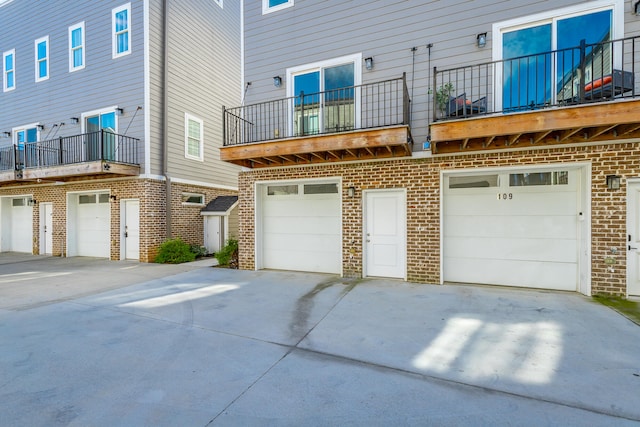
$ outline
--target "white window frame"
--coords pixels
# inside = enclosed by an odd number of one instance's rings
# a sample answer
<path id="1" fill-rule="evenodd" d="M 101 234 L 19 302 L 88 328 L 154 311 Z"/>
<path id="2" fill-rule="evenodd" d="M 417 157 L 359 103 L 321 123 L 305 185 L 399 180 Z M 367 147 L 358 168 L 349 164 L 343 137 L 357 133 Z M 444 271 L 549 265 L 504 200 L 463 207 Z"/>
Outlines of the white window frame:
<path id="1" fill-rule="evenodd" d="M 182 200 L 182 205 L 185 206 L 201 206 L 205 205 L 205 195 L 200 193 L 195 193 L 183 192 L 181 196 Z M 202 200 L 199 202 L 192 202 L 184 201 L 186 197 L 187 199 L 190 197 L 198 197 Z"/>
<path id="2" fill-rule="evenodd" d="M 15 48 L 10 50 L 3 53 L 3 92 L 7 92 L 15 90 L 16 84 L 16 61 Z M 13 68 L 8 72 L 6 65 L 6 60 L 8 56 L 12 56 Z M 13 84 L 10 88 L 8 85 L 8 81 L 7 76 L 9 72 L 13 73 Z"/>
<path id="3" fill-rule="evenodd" d="M 218 5 L 222 10 L 223 6 L 223 0 L 214 0 L 215 3 L 218 4 Z"/>
<path id="4" fill-rule="evenodd" d="M 99 116 L 106 114 L 113 113 L 115 114 L 115 126 L 114 133 L 118 134 L 118 129 L 119 123 L 117 111 L 118 106 L 111 106 L 91 111 L 83 112 L 80 117 L 81 131 L 82 135 L 86 133 L 86 120 L 88 117 Z"/>
<path id="5" fill-rule="evenodd" d="M 86 64 L 85 60 L 86 56 L 85 39 L 85 22 L 83 21 L 74 25 L 73 25 L 68 28 L 68 37 L 69 59 L 69 72 L 72 72 L 84 69 Z M 74 48 L 72 44 L 72 33 L 77 29 L 81 29 L 81 45 Z M 74 66 L 74 51 L 80 49 L 81 49 L 82 55 L 82 64 L 79 66 Z"/>
<path id="6" fill-rule="evenodd" d="M 354 121 L 354 128 L 359 130 L 361 122 L 361 105 L 360 101 L 361 91 L 359 86 L 362 84 L 362 53 L 359 53 L 345 56 L 289 68 L 286 71 L 286 92 L 289 99 L 298 95 L 294 93 L 294 76 L 307 73 L 350 63 L 354 63 L 354 85 L 356 88 L 354 91 L 354 112 L 355 116 Z M 288 127 L 289 135 L 294 135 L 293 110 L 293 103 L 290 103 L 290 111 L 288 115 Z M 319 123 L 322 123 L 322 118 L 319 118 Z"/>
<path id="7" fill-rule="evenodd" d="M 493 42 L 492 51 L 492 55 L 493 61 L 501 61 L 503 56 L 503 33 L 554 22 L 558 20 L 607 10 L 612 10 L 612 23 L 611 40 L 620 39 L 624 37 L 624 0 L 596 0 L 581 3 L 576 5 L 517 18 L 493 24 L 492 29 Z M 501 83 L 494 87 L 494 111 L 502 111 L 502 73 L 500 67 L 496 67 L 496 81 Z M 553 29 L 551 50 L 557 50 L 557 38 L 555 32 L 555 28 Z M 619 54 L 614 56 L 620 61 L 622 56 Z"/>
<path id="8" fill-rule="evenodd" d="M 269 4 L 269 0 L 262 0 L 262 14 L 264 15 L 270 13 L 275 12 L 294 6 L 294 0 L 288 0 L 285 2 L 279 5 L 270 7 Z"/>
<path id="9" fill-rule="evenodd" d="M 50 52 L 49 43 L 49 35 L 39 38 L 34 41 L 34 52 L 35 74 L 35 82 L 39 82 L 44 81 L 49 79 L 49 67 L 50 61 L 49 56 Z M 45 58 L 39 58 L 38 55 L 39 54 L 38 45 L 43 42 L 45 43 Z M 45 61 L 46 67 L 46 73 L 44 77 L 40 77 L 40 62 Z"/>
<path id="10" fill-rule="evenodd" d="M 185 158 L 202 161 L 204 161 L 204 122 L 199 118 L 188 113 L 185 113 L 185 119 L 184 123 L 185 129 Z M 200 126 L 199 139 L 199 156 L 195 156 L 189 153 L 189 121 L 193 121 L 198 122 Z"/>
<path id="11" fill-rule="evenodd" d="M 131 3 L 127 3 L 123 5 L 116 8 L 112 9 L 112 58 L 114 59 L 131 54 L 132 48 L 131 16 Z M 127 26 L 126 30 L 119 32 L 116 31 L 117 14 L 125 10 L 127 11 Z M 118 35 L 122 34 L 127 33 L 128 43 L 128 49 L 122 52 L 118 52 Z"/>

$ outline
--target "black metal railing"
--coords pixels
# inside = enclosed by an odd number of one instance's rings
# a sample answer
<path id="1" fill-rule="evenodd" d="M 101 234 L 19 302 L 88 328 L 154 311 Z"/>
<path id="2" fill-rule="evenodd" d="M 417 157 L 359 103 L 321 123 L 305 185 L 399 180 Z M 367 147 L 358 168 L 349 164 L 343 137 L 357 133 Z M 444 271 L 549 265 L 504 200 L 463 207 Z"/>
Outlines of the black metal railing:
<path id="1" fill-rule="evenodd" d="M 565 106 L 596 102 L 603 102 L 621 98 L 632 98 L 640 95 L 640 68 L 637 63 L 640 56 L 640 36 L 591 44 L 587 44 L 583 41 L 580 46 L 513 58 L 443 70 L 434 69 L 433 120 L 446 120 L 495 113 L 503 113 L 533 110 L 555 106 Z"/>
<path id="2" fill-rule="evenodd" d="M 400 78 L 308 94 L 301 92 L 298 96 L 232 108 L 223 108 L 223 145 L 229 146 L 295 137 L 345 132 L 349 131 L 410 124 L 410 101 L 406 83 L 406 75 Z"/>
<path id="3" fill-rule="evenodd" d="M 138 165 L 138 157 L 139 139 L 113 133 L 106 130 L 96 132 L 16 145 L 0 148 L 0 170 L 17 170 L 49 167 L 95 161 L 109 161 L 118 163 Z"/>

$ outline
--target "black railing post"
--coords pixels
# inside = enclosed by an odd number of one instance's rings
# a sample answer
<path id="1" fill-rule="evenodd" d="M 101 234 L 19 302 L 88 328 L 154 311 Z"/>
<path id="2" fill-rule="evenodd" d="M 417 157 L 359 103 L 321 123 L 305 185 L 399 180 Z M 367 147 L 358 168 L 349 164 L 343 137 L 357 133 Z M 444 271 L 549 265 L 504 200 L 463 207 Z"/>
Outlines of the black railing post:
<path id="1" fill-rule="evenodd" d="M 303 135 L 305 134 L 304 115 L 304 91 L 301 91 L 300 94 L 301 117 L 300 119 L 301 121 L 301 135 Z"/>
<path id="2" fill-rule="evenodd" d="M 104 160 L 104 151 L 103 153 L 104 145 L 104 136 L 105 130 L 103 129 L 100 130 L 99 147 L 99 160 Z"/>
<path id="3" fill-rule="evenodd" d="M 63 138 L 61 137 L 59 137 L 59 150 L 58 155 L 59 165 L 62 165 L 63 163 Z"/>
<path id="4" fill-rule="evenodd" d="M 433 115 L 433 122 L 436 122 L 437 118 L 438 105 L 437 104 L 437 87 L 436 89 L 437 81 L 437 68 L 438 67 L 434 66 L 433 71 L 433 85 L 432 93 Z"/>
<path id="5" fill-rule="evenodd" d="M 585 98 L 585 65 L 586 59 L 586 40 L 582 39 L 580 42 L 580 60 L 579 71 L 580 75 L 579 88 L 579 101 L 580 103 L 584 102 Z"/>
<path id="6" fill-rule="evenodd" d="M 15 170 L 19 170 L 18 165 L 19 164 L 18 159 L 18 154 L 17 145 L 15 144 L 13 145 L 14 159 L 14 168 Z"/>
<path id="7" fill-rule="evenodd" d="M 222 122 L 223 126 L 222 131 L 223 142 L 223 146 L 227 146 L 226 133 L 227 135 L 226 122 L 226 110 L 224 104 L 222 107 Z"/>

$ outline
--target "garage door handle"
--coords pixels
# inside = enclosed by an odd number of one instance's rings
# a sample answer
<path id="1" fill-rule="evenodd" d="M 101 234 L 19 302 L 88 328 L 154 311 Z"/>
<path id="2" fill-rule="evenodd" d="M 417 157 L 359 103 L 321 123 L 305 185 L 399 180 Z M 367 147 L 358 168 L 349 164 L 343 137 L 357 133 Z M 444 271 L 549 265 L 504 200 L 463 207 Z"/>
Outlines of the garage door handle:
<path id="1" fill-rule="evenodd" d="M 629 250 L 635 250 L 638 248 L 634 247 L 631 247 L 629 244 L 628 249 Z"/>

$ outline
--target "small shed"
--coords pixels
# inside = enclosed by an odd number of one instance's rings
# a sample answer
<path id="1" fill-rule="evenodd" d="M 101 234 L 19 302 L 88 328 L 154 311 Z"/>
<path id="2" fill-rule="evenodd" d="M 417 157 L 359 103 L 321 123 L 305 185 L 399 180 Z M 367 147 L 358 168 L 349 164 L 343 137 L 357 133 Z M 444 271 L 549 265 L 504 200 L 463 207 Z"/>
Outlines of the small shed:
<path id="1" fill-rule="evenodd" d="M 211 254 L 218 252 L 230 238 L 237 238 L 238 234 L 238 196 L 218 196 L 207 204 L 201 211 L 204 221 L 204 245 L 207 249 L 207 252 Z"/>

